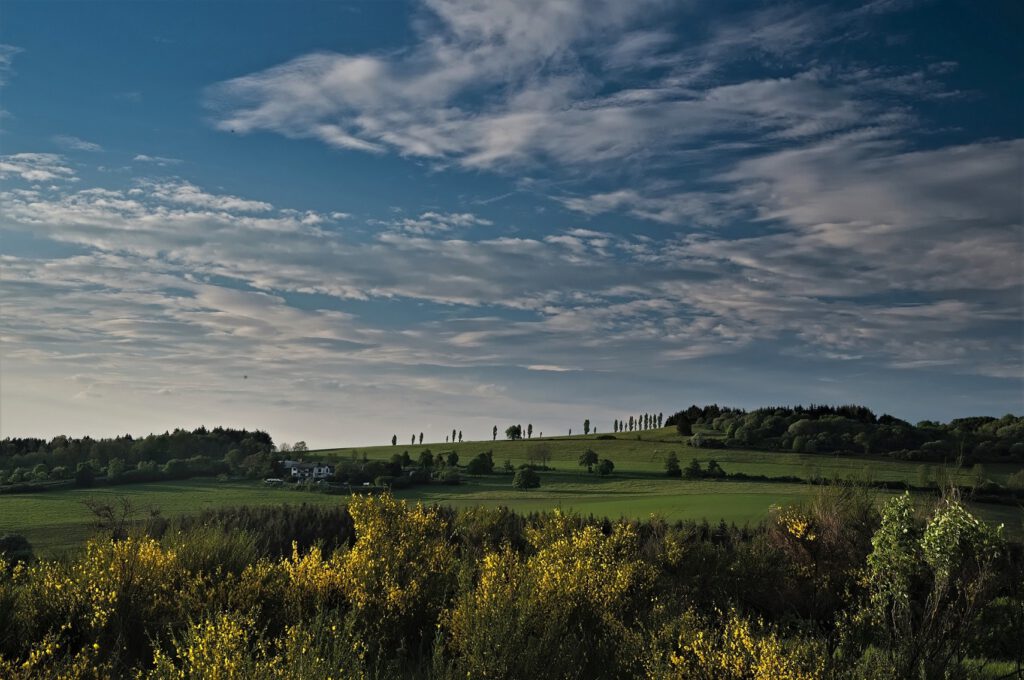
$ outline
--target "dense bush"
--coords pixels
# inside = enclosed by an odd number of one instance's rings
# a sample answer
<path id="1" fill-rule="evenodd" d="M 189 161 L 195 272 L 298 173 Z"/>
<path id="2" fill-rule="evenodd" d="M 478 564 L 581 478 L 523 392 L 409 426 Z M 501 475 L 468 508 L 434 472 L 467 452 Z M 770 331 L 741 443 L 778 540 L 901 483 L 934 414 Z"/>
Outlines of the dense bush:
<path id="1" fill-rule="evenodd" d="M 515 473 L 512 483 L 513 488 L 522 489 L 538 488 L 541 484 L 540 477 L 536 471 L 531 467 L 523 467 Z"/>
<path id="2" fill-rule="evenodd" d="M 466 466 L 467 473 L 477 475 L 489 474 L 493 472 L 494 466 L 492 451 L 488 451 L 479 454 L 471 460 Z"/>
<path id="3" fill-rule="evenodd" d="M 161 535 L 92 540 L 78 556 L 13 567 L 0 557 L 0 678 L 442 678 L 653 678 L 758 679 L 971 678 L 981 659 L 1001 660 L 1003 677 L 1013 675 L 1024 631 L 1023 552 L 951 499 L 929 509 L 915 508 L 908 496 L 895 496 L 879 515 L 877 499 L 858 487 L 826 487 L 803 506 L 776 508 L 760 527 L 586 519 L 561 512 L 520 516 L 504 508 L 461 510 L 408 505 L 387 495 L 354 496 L 348 508 L 252 508 L 214 512 L 171 523 Z"/>

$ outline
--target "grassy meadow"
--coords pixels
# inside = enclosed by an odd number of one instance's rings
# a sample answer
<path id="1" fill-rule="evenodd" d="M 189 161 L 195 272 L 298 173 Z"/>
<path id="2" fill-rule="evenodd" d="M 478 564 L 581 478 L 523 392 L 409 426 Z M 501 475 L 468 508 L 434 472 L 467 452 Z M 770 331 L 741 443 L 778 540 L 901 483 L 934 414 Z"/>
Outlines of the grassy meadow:
<path id="1" fill-rule="evenodd" d="M 944 473 L 962 483 L 971 482 L 971 470 L 942 471 L 939 465 L 854 457 L 752 451 L 693 449 L 686 445 L 671 427 L 639 433 L 620 434 L 616 440 L 598 440 L 594 435 L 509 441 L 505 440 L 328 449 L 302 453 L 305 460 L 387 459 L 406 450 L 414 460 L 427 447 L 435 454 L 455 450 L 462 466 L 481 451 L 492 450 L 497 470 L 508 460 L 515 466 L 537 457 L 538 446 L 548 448 L 551 471 L 542 473 L 542 487 L 527 491 L 512 489 L 510 475 L 464 476 L 463 484 L 418 486 L 395 493 L 398 498 L 454 506 L 507 506 L 520 512 L 541 511 L 558 507 L 585 515 L 644 519 L 655 514 L 670 520 L 687 519 L 742 524 L 759 522 L 771 506 L 797 504 L 815 489 L 806 484 L 753 481 L 669 479 L 663 475 L 665 456 L 674 451 L 684 467 L 693 457 L 704 463 L 715 458 L 727 473 L 742 472 L 750 475 L 812 477 L 919 483 L 923 470 L 931 480 Z M 180 481 L 74 489 L 32 494 L 0 496 L 0 533 L 23 533 L 42 555 L 54 556 L 76 548 L 93 530 L 93 516 L 83 503 L 89 499 L 113 501 L 126 497 L 142 516 L 154 510 L 169 518 L 220 507 L 290 503 L 335 504 L 344 502 L 344 496 L 300 492 L 287 487 L 270 489 L 257 480 L 222 481 L 206 478 Z M 974 509 L 988 521 L 1006 524 L 1010 536 L 1024 536 L 1024 510 L 1010 506 L 979 504 Z M 587 473 L 576 461 L 587 447 L 615 463 L 615 472 L 607 477 Z M 1000 482 L 1017 470 L 1012 466 L 985 466 L 986 476 Z"/>

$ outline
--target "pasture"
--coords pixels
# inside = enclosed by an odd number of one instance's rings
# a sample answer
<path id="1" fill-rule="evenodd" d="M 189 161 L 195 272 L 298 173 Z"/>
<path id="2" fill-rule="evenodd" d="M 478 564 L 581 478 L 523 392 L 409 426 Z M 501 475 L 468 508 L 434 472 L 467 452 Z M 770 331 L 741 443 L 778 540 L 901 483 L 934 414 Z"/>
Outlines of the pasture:
<path id="1" fill-rule="evenodd" d="M 511 475 L 464 476 L 463 484 L 419 486 L 396 492 L 398 498 L 457 507 L 504 505 L 521 512 L 542 511 L 558 507 L 585 515 L 645 519 L 655 514 L 666 519 L 753 524 L 765 517 L 772 505 L 797 504 L 815 490 L 807 484 L 755 481 L 670 479 L 664 475 L 664 459 L 672 451 L 684 466 L 692 459 L 717 460 L 727 473 L 742 472 L 750 475 L 812 477 L 918 483 L 923 475 L 933 480 L 944 476 L 969 484 L 973 472 L 937 465 L 859 457 L 689 448 L 671 428 L 666 429 L 620 435 L 613 441 L 580 436 L 510 441 L 505 440 L 350 448 L 313 451 L 301 454 L 306 460 L 385 460 L 406 450 L 415 461 L 422 450 L 429 448 L 435 454 L 455 450 L 462 466 L 481 451 L 492 450 L 497 472 L 507 459 L 513 466 L 536 459 L 546 447 L 550 471 L 541 473 L 542 488 L 522 492 L 511 487 Z M 84 503 L 88 500 L 113 502 L 126 497 L 142 518 L 155 510 L 169 518 L 219 507 L 292 503 L 332 504 L 345 502 L 345 496 L 267 487 L 258 481 L 194 479 L 182 481 L 75 489 L 32 494 L 0 496 L 0 533 L 23 533 L 41 555 L 54 556 L 76 548 L 94 529 L 94 517 Z M 973 509 L 988 521 L 1006 524 L 1010 536 L 1024 536 L 1024 509 L 1008 506 L 976 504 Z M 606 478 L 586 471 L 576 463 L 587 447 L 615 463 L 615 472 Z M 1012 466 L 986 466 L 985 476 L 999 482 L 1017 470 Z"/>

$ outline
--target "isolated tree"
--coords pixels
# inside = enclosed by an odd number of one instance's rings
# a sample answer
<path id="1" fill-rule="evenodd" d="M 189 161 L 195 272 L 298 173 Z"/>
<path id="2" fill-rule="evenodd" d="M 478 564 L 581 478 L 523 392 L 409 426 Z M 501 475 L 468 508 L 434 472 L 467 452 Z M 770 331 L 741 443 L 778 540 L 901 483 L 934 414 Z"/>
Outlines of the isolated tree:
<path id="1" fill-rule="evenodd" d="M 613 423 L 613 432 L 617 433 L 619 431 L 619 427 L 618 420 L 614 418 Z"/>
<path id="2" fill-rule="evenodd" d="M 533 428 L 533 426 L 531 422 L 527 427 L 527 436 L 528 438 L 532 438 Z"/>
<path id="3" fill-rule="evenodd" d="M 416 444 L 416 436 L 414 433 L 411 438 L 411 446 Z"/>
<path id="4" fill-rule="evenodd" d="M 422 445 L 424 436 L 422 432 L 420 433 L 419 434 L 419 444 Z"/>
<path id="5" fill-rule="evenodd" d="M 458 440 L 460 444 L 463 440 L 463 434 L 461 430 L 458 433 Z"/>
<path id="6" fill-rule="evenodd" d="M 601 476 L 608 476 L 613 472 L 614 468 L 614 464 L 611 460 L 607 459 L 602 459 L 597 467 L 598 473 Z"/>
<path id="7" fill-rule="evenodd" d="M 676 428 L 678 433 L 683 436 L 691 436 L 693 433 L 690 421 L 684 416 L 680 415 L 676 423 Z"/>
<path id="8" fill-rule="evenodd" d="M 452 434 L 451 437 L 451 441 L 454 443 L 456 439 L 456 429 L 453 428 Z"/>
<path id="9" fill-rule="evenodd" d="M 572 434 L 572 429 L 570 428 L 568 432 L 568 434 L 571 438 Z"/>
<path id="10" fill-rule="evenodd" d="M 520 425 L 513 425 L 506 428 L 505 432 L 507 439 L 514 440 L 518 440 L 522 438 L 522 431 Z"/>
<path id="11" fill-rule="evenodd" d="M 538 488 L 540 485 L 540 477 L 537 472 L 528 467 L 519 470 L 515 473 L 512 484 L 514 488 L 523 489 Z"/>
<path id="12" fill-rule="evenodd" d="M 539 443 L 531 446 L 527 453 L 529 461 L 538 463 L 546 468 L 551 458 L 551 452 L 550 447 L 543 443 Z"/>
<path id="13" fill-rule="evenodd" d="M 393 435 L 392 439 L 391 440 L 392 446 L 398 445 L 397 444 L 397 435 Z"/>
<path id="14" fill-rule="evenodd" d="M 498 434 L 498 429 L 497 425 L 493 425 L 492 436 L 492 441 L 496 440 L 497 432 Z"/>
<path id="15" fill-rule="evenodd" d="M 665 464 L 666 475 L 670 477 L 680 477 L 682 473 L 678 458 L 674 452 L 672 452 L 666 457 Z"/>
<path id="16" fill-rule="evenodd" d="M 292 452 L 306 452 L 309 450 L 307 445 L 304 441 L 299 441 L 295 442 L 292 446 Z"/>
<path id="17" fill-rule="evenodd" d="M 584 453 L 580 455 L 578 463 L 579 465 L 587 468 L 587 472 L 591 473 L 594 465 L 598 464 L 598 454 L 593 450 L 588 448 Z"/>
<path id="18" fill-rule="evenodd" d="M 590 423 L 589 419 L 585 419 L 583 426 L 584 432 L 585 435 L 589 435 L 590 429 Z"/>

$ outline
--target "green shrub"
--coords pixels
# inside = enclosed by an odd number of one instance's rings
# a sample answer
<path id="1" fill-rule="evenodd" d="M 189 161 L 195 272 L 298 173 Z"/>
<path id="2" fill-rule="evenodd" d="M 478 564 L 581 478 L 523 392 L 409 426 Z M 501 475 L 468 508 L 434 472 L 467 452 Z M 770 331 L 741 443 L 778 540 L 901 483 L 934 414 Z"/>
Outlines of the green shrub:
<path id="1" fill-rule="evenodd" d="M 541 482 L 539 474 L 531 468 L 527 467 L 517 471 L 514 476 L 512 486 L 518 489 L 540 488 Z"/>

